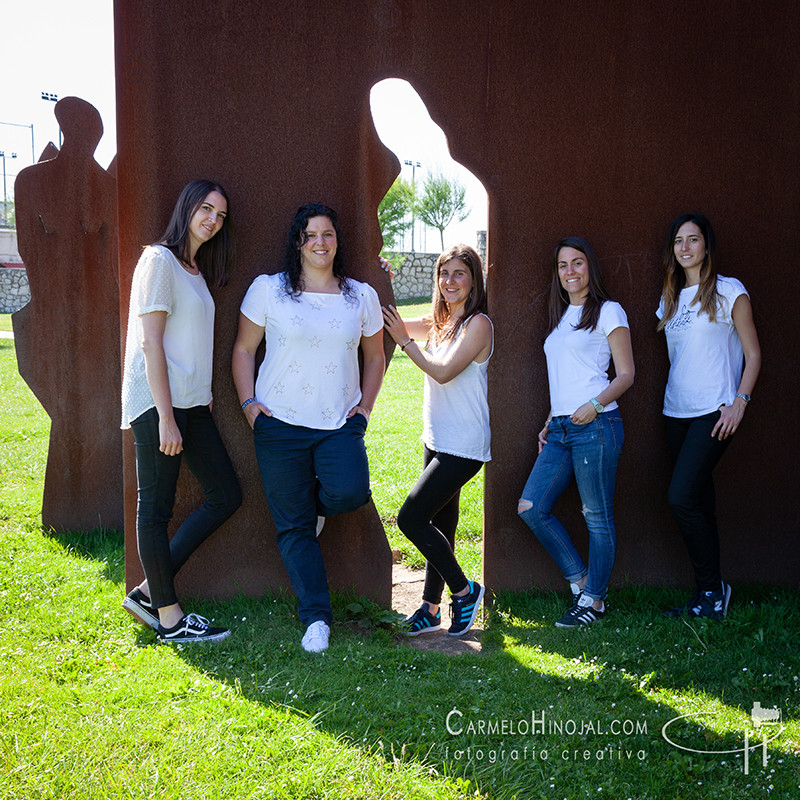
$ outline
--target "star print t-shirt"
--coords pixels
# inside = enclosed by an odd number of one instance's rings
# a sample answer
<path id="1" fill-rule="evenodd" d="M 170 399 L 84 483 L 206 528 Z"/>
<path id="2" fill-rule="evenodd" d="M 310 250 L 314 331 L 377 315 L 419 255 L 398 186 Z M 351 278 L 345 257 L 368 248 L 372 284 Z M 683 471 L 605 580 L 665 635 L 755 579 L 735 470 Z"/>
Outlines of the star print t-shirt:
<path id="1" fill-rule="evenodd" d="M 688 418 L 700 416 L 716 411 L 722 405 L 733 404 L 743 370 L 743 348 L 732 318 L 733 307 L 737 297 L 748 294 L 742 283 L 736 279 L 717 276 L 717 289 L 720 298 L 715 322 L 711 322 L 707 314 L 700 313 L 700 303 L 692 303 L 697 293 L 698 286 L 686 287 L 681 291 L 676 311 L 665 327 L 670 367 L 663 408 L 664 415 L 677 418 Z M 663 316 L 664 306 L 663 297 L 655 314 L 660 320 Z"/>
<path id="2" fill-rule="evenodd" d="M 361 399 L 358 347 L 362 336 L 371 336 L 383 329 L 383 319 L 377 292 L 367 284 L 349 278 L 350 293 L 328 294 L 304 292 L 294 298 L 286 292 L 283 273 L 256 277 L 241 305 L 241 312 L 254 323 L 265 328 L 265 357 L 259 368 L 255 389 L 256 399 L 268 407 L 274 416 L 287 423 L 322 430 L 336 430 L 344 424 L 347 414 Z"/>

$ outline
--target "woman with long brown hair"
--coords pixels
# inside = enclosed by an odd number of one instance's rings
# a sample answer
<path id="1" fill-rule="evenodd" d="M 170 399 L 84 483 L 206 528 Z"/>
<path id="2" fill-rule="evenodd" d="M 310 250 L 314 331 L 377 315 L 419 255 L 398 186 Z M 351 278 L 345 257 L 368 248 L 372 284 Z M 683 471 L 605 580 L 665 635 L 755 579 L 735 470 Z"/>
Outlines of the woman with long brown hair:
<path id="1" fill-rule="evenodd" d="M 721 578 L 719 540 L 715 512 L 715 497 L 712 473 L 743 418 L 760 369 L 761 355 L 749 297 L 741 281 L 718 275 L 713 258 L 716 243 L 713 229 L 706 216 L 689 212 L 673 220 L 664 250 L 664 278 L 661 301 L 657 311 L 659 331 L 665 331 L 670 363 L 663 409 L 667 438 L 674 465 L 668 496 L 670 508 L 686 545 L 695 576 L 696 590 L 685 604 L 666 612 L 673 616 L 685 615 L 720 620 L 726 617 L 732 588 Z"/>
<path id="2" fill-rule="evenodd" d="M 441 600 L 445 582 L 452 593 L 450 635 L 461 636 L 472 628 L 484 594 L 484 586 L 466 578 L 454 555 L 461 487 L 491 458 L 486 369 L 493 350 L 493 326 L 488 316 L 481 259 L 468 245 L 456 245 L 440 255 L 435 265 L 435 282 L 431 314 L 404 322 L 393 306 L 383 309 L 386 330 L 416 366 L 426 374 L 423 410 L 423 471 L 398 514 L 398 526 L 427 559 L 426 576 L 421 607 L 406 620 L 407 633 L 412 636 L 441 629 Z M 427 340 L 423 349 L 414 340 Z"/>
<path id="3" fill-rule="evenodd" d="M 219 641 L 231 634 L 227 629 L 210 627 L 207 620 L 196 614 L 184 614 L 175 592 L 174 576 L 196 549 L 236 511 L 241 502 L 240 486 L 211 414 L 213 349 L 215 306 L 207 285 L 224 286 L 232 268 L 234 253 L 228 197 L 223 188 L 214 182 L 198 178 L 183 187 L 166 230 L 157 243 L 145 248 L 135 269 L 132 284 L 122 392 L 122 428 L 132 428 L 135 442 L 138 494 L 136 530 L 138 551 L 146 578 L 123 600 L 123 606 L 136 618 L 155 629 L 160 640 L 175 643 Z M 185 462 L 202 487 L 206 501 L 184 520 L 170 540 L 168 533 L 181 463 Z"/>
<path id="4" fill-rule="evenodd" d="M 634 381 L 634 366 L 628 322 L 622 306 L 611 300 L 604 287 L 597 257 L 588 242 L 575 236 L 562 239 L 554 250 L 549 305 L 549 330 L 544 344 L 550 391 L 550 413 L 538 437 L 538 455 L 518 503 L 518 512 L 556 562 L 571 587 L 573 602 L 555 626 L 576 627 L 589 624 L 604 617 L 606 593 L 615 558 L 616 536 L 613 511 L 616 469 L 625 435 L 617 401 Z M 554 504 L 574 479 L 577 485 L 589 534 L 589 564 L 585 564 L 562 523 L 552 513 Z M 612 380 L 607 373 L 612 361 L 616 375 Z"/>

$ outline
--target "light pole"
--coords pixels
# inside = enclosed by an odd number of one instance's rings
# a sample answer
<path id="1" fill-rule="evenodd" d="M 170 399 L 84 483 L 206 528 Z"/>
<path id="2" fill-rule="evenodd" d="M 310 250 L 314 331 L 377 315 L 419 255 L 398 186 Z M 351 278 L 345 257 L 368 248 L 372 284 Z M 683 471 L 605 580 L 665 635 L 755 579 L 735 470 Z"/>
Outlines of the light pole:
<path id="1" fill-rule="evenodd" d="M 417 167 L 421 167 L 421 163 L 408 160 L 404 160 L 404 164 L 412 167 L 412 188 L 415 200 L 416 199 L 415 184 L 415 170 Z M 414 241 L 415 215 L 413 205 L 412 207 L 412 217 L 411 240 L 411 253 L 415 252 Z"/>
<path id="2" fill-rule="evenodd" d="M 32 163 L 36 163 L 35 151 L 34 136 L 34 128 L 33 124 L 27 125 L 16 123 L 6 122 L 0 121 L 0 125 L 5 125 L 9 126 L 18 127 L 30 128 L 31 134 L 31 143 Z"/>
<path id="3" fill-rule="evenodd" d="M 0 150 L 0 158 L 2 158 L 3 170 L 3 227 L 6 227 L 7 223 L 7 196 L 6 173 L 6 155 L 4 150 Z M 18 154 L 12 153 L 10 157 L 12 159 L 16 159 Z"/>
<path id="4" fill-rule="evenodd" d="M 41 100 L 57 103 L 58 101 L 58 94 L 52 93 L 41 91 Z M 59 150 L 62 145 L 62 132 L 59 124 Z"/>

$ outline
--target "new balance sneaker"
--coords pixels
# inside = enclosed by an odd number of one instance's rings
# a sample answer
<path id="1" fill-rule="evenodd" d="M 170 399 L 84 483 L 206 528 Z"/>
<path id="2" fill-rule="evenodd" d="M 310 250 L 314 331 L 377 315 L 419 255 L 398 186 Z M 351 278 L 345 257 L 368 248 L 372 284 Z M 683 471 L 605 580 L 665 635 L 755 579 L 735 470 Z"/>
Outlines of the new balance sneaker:
<path id="1" fill-rule="evenodd" d="M 570 628 L 584 626 L 603 618 L 605 614 L 605 604 L 602 610 L 595 609 L 592 604 L 593 599 L 581 593 L 578 597 L 573 600 L 573 603 L 560 619 L 555 623 L 556 627 L 565 628 Z"/>
<path id="2" fill-rule="evenodd" d="M 722 580 L 720 589 L 715 591 L 704 591 L 696 590 L 692 597 L 683 605 L 667 611 L 666 615 L 676 617 L 687 615 L 691 617 L 711 619 L 717 621 L 723 620 L 727 615 L 731 594 L 731 586 Z"/>
<path id="3" fill-rule="evenodd" d="M 154 629 L 158 629 L 159 625 L 159 621 L 158 610 L 153 608 L 151 601 L 140 589 L 135 588 L 122 600 L 122 606 L 126 610 L 140 622 Z"/>
<path id="4" fill-rule="evenodd" d="M 327 649 L 329 645 L 330 628 L 324 621 L 319 620 L 310 624 L 307 628 L 301 642 L 303 649 L 308 652 L 321 652 Z"/>
<path id="5" fill-rule="evenodd" d="M 230 630 L 219 627 L 211 627 L 206 618 L 194 613 L 190 613 L 182 618 L 176 626 L 169 628 L 158 625 L 157 634 L 161 642 L 182 644 L 193 642 L 218 642 L 230 636 Z"/>
<path id="6" fill-rule="evenodd" d="M 447 633 L 452 636 L 459 636 L 468 632 L 473 625 L 478 613 L 481 602 L 486 588 L 476 582 L 468 580 L 469 593 L 464 596 L 451 596 L 451 625 Z"/>
<path id="7" fill-rule="evenodd" d="M 690 609 L 699 605 L 700 597 L 700 592 L 696 590 L 692 596 L 683 604 L 667 610 L 664 612 L 665 616 L 674 617 L 680 617 L 690 614 Z"/>
<path id="8" fill-rule="evenodd" d="M 441 609 L 438 609 L 435 615 L 429 612 L 429 603 L 423 602 L 420 608 L 416 610 L 413 614 L 404 620 L 403 625 L 408 636 L 416 636 L 421 634 L 435 632 L 441 630 Z"/>

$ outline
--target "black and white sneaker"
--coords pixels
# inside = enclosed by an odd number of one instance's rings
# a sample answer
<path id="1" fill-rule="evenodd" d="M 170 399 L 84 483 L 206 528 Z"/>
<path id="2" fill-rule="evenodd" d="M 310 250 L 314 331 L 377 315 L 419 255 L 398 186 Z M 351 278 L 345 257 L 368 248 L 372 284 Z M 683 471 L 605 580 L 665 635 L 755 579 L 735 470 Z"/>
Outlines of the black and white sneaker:
<path id="1" fill-rule="evenodd" d="M 219 642 L 230 636 L 230 630 L 219 627 L 211 627 L 207 619 L 194 613 L 183 616 L 176 626 L 169 628 L 165 628 L 159 625 L 157 629 L 157 635 L 161 642 L 181 644 L 191 642 Z"/>
<path id="2" fill-rule="evenodd" d="M 450 636 L 459 636 L 468 632 L 473 625 L 478 613 L 486 588 L 474 581 L 468 580 L 469 592 L 466 596 L 451 596 L 451 619 L 452 623 L 448 631 Z"/>
<path id="3" fill-rule="evenodd" d="M 582 594 L 573 600 L 573 603 L 560 619 L 555 623 L 556 627 L 565 628 L 569 628 L 585 626 L 603 618 L 606 612 L 605 603 L 602 610 L 595 609 L 592 604 L 594 601 L 588 596 Z"/>
<path id="4" fill-rule="evenodd" d="M 122 600 L 122 606 L 126 610 L 140 622 L 154 629 L 158 629 L 159 625 L 159 621 L 158 610 L 153 607 L 150 599 L 139 588 L 135 588 Z"/>

